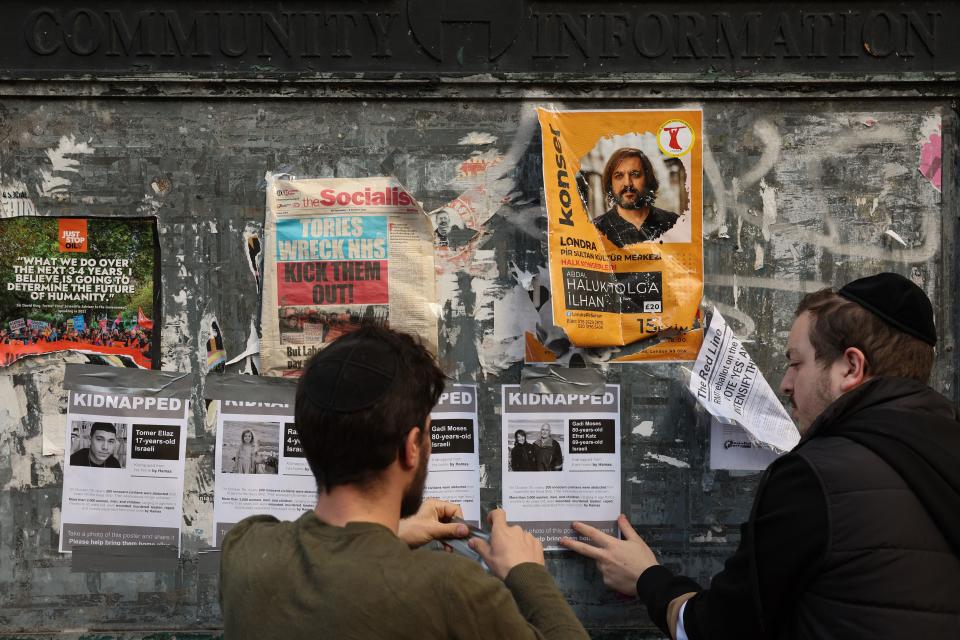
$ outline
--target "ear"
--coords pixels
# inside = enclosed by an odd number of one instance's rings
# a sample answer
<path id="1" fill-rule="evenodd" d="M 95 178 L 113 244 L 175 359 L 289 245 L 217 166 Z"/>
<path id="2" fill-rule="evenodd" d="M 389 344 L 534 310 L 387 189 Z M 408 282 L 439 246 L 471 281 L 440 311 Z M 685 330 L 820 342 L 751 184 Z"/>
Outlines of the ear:
<path id="1" fill-rule="evenodd" d="M 836 383 L 840 392 L 845 393 L 859 386 L 870 377 L 867 372 L 867 361 L 865 356 L 860 349 L 853 347 L 848 347 L 835 364 Z"/>
<path id="2" fill-rule="evenodd" d="M 420 427 L 415 427 L 407 433 L 401 448 L 399 463 L 404 470 L 409 470 L 417 467 L 420 457 L 425 446 L 429 446 L 429 441 L 424 438 L 424 430 Z"/>

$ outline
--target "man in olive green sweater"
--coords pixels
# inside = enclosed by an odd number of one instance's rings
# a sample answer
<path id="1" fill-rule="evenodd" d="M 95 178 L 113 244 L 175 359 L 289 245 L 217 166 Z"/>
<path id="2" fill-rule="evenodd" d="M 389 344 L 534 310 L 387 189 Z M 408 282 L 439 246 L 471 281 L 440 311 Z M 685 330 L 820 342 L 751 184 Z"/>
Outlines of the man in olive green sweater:
<path id="1" fill-rule="evenodd" d="M 444 522 L 461 511 L 450 503 L 422 500 L 430 449 L 429 414 L 443 389 L 444 378 L 431 355 L 411 336 L 385 329 L 365 327 L 342 338 L 310 359 L 299 382 L 296 403 L 296 429 L 318 485 L 317 507 L 294 522 L 280 522 L 269 516 L 250 517 L 233 528 L 223 542 L 221 565 L 221 600 L 227 638 L 326 638 L 366 640 L 376 638 L 521 638 L 582 639 L 588 637 L 545 569 L 541 543 L 518 527 L 507 525 L 505 512 L 493 511 L 490 544 L 474 539 L 469 544 L 488 564 L 492 576 L 463 556 L 413 549 L 434 540 L 467 536 L 466 526 Z"/>

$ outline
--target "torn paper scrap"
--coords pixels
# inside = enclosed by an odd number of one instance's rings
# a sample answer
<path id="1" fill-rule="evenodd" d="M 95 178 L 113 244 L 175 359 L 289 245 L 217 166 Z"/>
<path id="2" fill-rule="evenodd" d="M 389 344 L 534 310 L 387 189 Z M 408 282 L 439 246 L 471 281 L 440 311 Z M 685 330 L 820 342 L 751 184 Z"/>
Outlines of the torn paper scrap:
<path id="1" fill-rule="evenodd" d="M 699 403 L 713 416 L 733 421 L 743 427 L 755 441 L 778 451 L 789 451 L 799 442 L 799 434 L 788 414 L 748 353 L 720 314 L 715 310 L 692 372 L 689 388 Z"/>

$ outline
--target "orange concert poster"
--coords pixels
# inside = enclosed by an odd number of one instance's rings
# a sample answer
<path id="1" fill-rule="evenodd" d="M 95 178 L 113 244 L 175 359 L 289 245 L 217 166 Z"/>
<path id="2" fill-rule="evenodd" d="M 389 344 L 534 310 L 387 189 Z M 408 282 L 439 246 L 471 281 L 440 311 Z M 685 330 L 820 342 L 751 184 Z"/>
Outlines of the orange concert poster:
<path id="1" fill-rule="evenodd" d="M 698 311 L 703 289 L 702 227 L 702 110 L 562 111 L 538 109 L 542 134 L 543 174 L 548 220 L 548 252 L 553 326 L 561 330 L 574 348 L 613 348 L 612 362 L 695 360 L 702 340 Z M 527 362 L 550 362 L 558 357 L 534 333 L 527 333 Z"/>

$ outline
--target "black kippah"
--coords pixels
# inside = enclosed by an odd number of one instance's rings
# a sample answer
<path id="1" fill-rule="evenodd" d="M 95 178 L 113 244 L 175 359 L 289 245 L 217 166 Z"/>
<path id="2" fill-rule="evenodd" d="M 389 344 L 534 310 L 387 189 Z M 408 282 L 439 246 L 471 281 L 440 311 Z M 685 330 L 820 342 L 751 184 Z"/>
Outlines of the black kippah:
<path id="1" fill-rule="evenodd" d="M 388 391 L 396 376 L 399 366 L 397 352 L 388 344 L 381 340 L 357 339 L 339 339 L 316 356 L 305 375 L 303 390 L 307 399 L 321 410 L 342 413 L 349 413 L 363 410 L 372 406 Z"/>
<path id="2" fill-rule="evenodd" d="M 853 281 L 839 290 L 838 295 L 858 304 L 870 311 L 892 326 L 933 346 L 938 342 L 934 323 L 932 304 L 922 289 L 913 282 L 901 275 L 893 273 L 881 273 Z"/>

